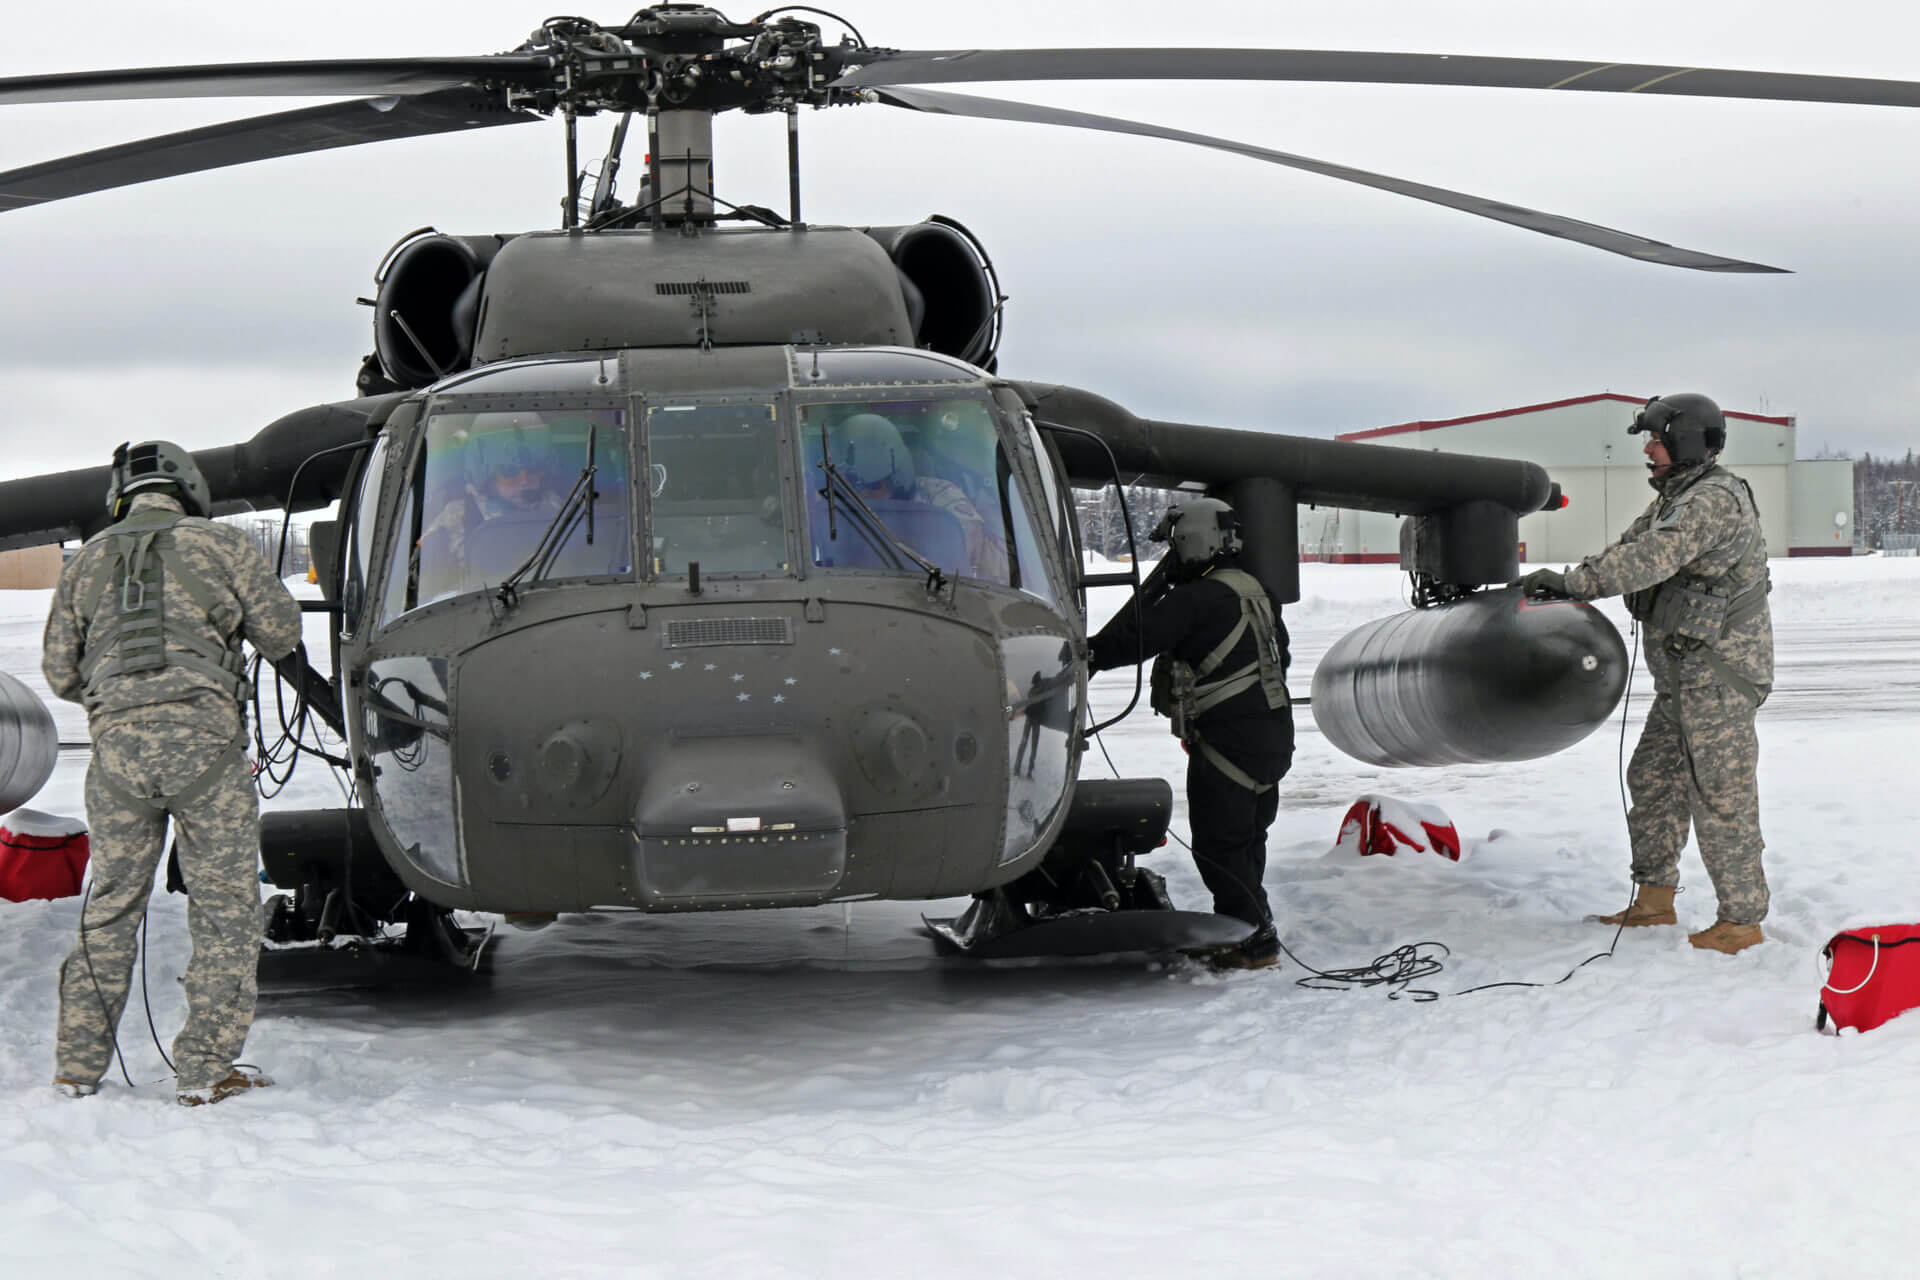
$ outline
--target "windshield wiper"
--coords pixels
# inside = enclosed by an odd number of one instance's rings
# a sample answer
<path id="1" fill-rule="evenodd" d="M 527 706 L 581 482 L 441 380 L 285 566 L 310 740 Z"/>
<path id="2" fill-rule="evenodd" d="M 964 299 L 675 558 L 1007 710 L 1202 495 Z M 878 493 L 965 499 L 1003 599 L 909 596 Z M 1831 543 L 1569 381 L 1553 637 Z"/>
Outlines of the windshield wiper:
<path id="1" fill-rule="evenodd" d="M 875 549 L 884 551 L 889 547 L 909 559 L 927 573 L 927 588 L 930 593 L 939 591 L 949 579 L 943 570 L 896 535 L 828 456 L 824 456 L 821 465 L 828 484 L 819 492 L 829 505 L 830 539 L 837 539 L 837 530 L 831 529 L 833 494 L 836 487 L 854 515 L 858 516 L 862 534 Z"/>
<path id="2" fill-rule="evenodd" d="M 515 602 L 517 584 L 531 572 L 535 578 L 543 578 L 580 523 L 583 513 L 587 524 L 586 544 L 591 545 L 594 538 L 593 507 L 597 494 L 592 487 L 597 468 L 595 461 L 597 425 L 590 423 L 588 429 L 586 462 L 560 507 L 529 555 L 500 585 L 495 593 L 503 605 L 511 608 Z"/>

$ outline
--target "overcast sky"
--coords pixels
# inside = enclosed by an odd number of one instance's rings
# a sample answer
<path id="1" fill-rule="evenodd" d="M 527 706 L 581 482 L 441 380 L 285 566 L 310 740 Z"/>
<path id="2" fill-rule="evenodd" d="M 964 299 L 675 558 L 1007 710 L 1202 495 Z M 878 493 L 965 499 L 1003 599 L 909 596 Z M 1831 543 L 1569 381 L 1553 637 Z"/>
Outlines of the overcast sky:
<path id="1" fill-rule="evenodd" d="M 1920 439 L 1920 110 L 1358 85 L 1077 84 L 954 88 L 1163 123 L 1462 190 L 1795 271 L 1791 276 L 1724 276 L 1657 267 L 1359 187 L 1168 142 L 914 115 L 877 106 L 810 113 L 803 121 L 809 220 L 868 224 L 950 214 L 984 239 L 1010 296 L 1002 372 L 1098 390 L 1145 416 L 1320 435 L 1600 392 L 1706 391 L 1729 409 L 1797 416 L 1802 456 L 1827 448 L 1900 454 Z M 418 225 L 471 233 L 552 227 L 563 178 L 558 124 L 383 144 L 176 179 L 0 215 L 0 477 L 95 464 L 122 438 L 169 434 L 196 448 L 233 441 L 298 406 L 351 396 L 371 314 L 354 303 L 389 244 Z M 1623 0 L 1568 7 L 1523 0 L 1346 0 L 1342 3 L 877 3 L 843 0 L 837 7 L 876 45 L 906 48 L 1186 45 L 1485 53 L 1920 79 L 1920 18 L 1911 4 Z M 110 67 L 266 59 L 469 54 L 510 49 L 547 11 L 497 0 L 438 5 L 346 0 L 301 9 L 106 0 L 61 37 L 0 43 L 0 77 Z M 0 107 L 0 168 L 308 102 L 239 100 Z M 717 129 L 717 189 L 726 199 L 785 207 L 784 134 L 778 119 L 727 117 Z"/>

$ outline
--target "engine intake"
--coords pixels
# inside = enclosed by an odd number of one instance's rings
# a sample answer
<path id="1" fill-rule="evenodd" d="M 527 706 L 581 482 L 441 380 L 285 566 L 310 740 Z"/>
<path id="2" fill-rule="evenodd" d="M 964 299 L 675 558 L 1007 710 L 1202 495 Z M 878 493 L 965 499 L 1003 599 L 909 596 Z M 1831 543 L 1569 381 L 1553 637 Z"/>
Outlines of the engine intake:
<path id="1" fill-rule="evenodd" d="M 453 236 L 429 231 L 415 233 L 394 245 L 377 277 L 375 348 L 382 368 L 393 385 L 409 390 L 425 386 L 469 365 L 473 354 L 482 286 L 486 270 L 509 236 Z"/>
<path id="2" fill-rule="evenodd" d="M 980 242 L 959 222 L 937 215 L 911 225 L 864 228 L 886 250 L 902 278 L 917 345 L 993 372 L 1000 335 L 1000 295 L 994 269 Z"/>

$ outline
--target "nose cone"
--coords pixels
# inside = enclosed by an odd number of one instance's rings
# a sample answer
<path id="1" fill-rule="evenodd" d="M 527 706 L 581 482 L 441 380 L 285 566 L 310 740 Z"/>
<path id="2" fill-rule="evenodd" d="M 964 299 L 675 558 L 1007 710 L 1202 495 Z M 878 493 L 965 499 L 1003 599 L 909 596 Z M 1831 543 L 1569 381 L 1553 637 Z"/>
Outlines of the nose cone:
<path id="1" fill-rule="evenodd" d="M 794 734 L 677 739 L 652 758 L 633 814 L 640 847 L 636 880 L 640 896 L 650 906 L 776 905 L 784 901 L 812 901 L 833 890 L 845 875 L 847 859 L 847 811 L 841 788 L 816 747 Z"/>

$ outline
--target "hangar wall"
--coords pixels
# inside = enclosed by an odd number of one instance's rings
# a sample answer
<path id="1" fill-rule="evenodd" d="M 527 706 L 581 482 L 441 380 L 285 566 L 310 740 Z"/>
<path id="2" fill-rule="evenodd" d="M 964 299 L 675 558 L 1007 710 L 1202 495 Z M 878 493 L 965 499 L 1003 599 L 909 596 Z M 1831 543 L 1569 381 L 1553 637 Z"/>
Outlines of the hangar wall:
<path id="1" fill-rule="evenodd" d="M 1646 397 L 1603 393 L 1448 420 L 1416 422 L 1343 434 L 1337 438 L 1407 448 L 1524 459 L 1543 466 L 1569 500 L 1563 509 L 1524 516 L 1519 525 L 1523 561 L 1569 563 L 1605 548 L 1653 499 L 1639 437 L 1627 435 L 1627 425 Z M 1794 418 L 1728 411 L 1728 442 L 1720 460 L 1752 485 L 1770 555 L 1851 554 L 1853 466 L 1849 460 L 1795 460 L 1796 431 Z M 1299 515 L 1302 559 L 1337 562 L 1397 562 L 1399 517 L 1392 514 L 1304 508 Z"/>

